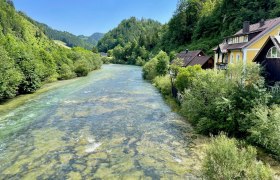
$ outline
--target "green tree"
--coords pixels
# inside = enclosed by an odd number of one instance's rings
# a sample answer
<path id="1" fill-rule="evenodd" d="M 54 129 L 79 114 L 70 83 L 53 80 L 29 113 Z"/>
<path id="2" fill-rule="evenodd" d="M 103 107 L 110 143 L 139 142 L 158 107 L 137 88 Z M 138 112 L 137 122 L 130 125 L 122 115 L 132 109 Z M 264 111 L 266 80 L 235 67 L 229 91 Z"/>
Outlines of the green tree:
<path id="1" fill-rule="evenodd" d="M 0 46 L 0 60 L 1 58 L 0 65 L 0 101 L 7 98 L 11 98 L 15 96 L 16 95 L 18 91 L 18 87 L 22 79 L 23 78 L 21 73 L 15 66 L 15 64 L 13 60 L 9 57 L 7 52 Z"/>
<path id="2" fill-rule="evenodd" d="M 163 76 L 167 74 L 168 73 L 169 63 L 169 57 L 166 52 L 162 51 L 161 50 L 155 58 L 157 59 L 157 61 L 156 70 L 158 75 Z"/>

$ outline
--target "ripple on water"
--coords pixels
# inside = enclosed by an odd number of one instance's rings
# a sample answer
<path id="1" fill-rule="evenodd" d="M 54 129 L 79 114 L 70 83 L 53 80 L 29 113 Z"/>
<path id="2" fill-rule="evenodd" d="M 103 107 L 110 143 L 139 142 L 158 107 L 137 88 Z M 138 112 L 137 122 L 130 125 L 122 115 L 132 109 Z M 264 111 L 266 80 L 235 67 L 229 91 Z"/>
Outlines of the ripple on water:
<path id="1" fill-rule="evenodd" d="M 132 66 L 108 65 L 101 70 L 90 74 L 89 76 L 62 87 L 41 95 L 35 101 L 31 101 L 10 113 L 9 116 L 1 117 L 1 122 L 9 123 L 9 130 L 4 123 L 5 131 L 11 131 L 13 135 L 3 140 L 0 145 L 0 179 L 120 179 L 196 179 L 199 175 L 193 168 L 193 162 L 190 158 L 190 148 L 192 128 L 177 115 L 171 112 L 170 108 L 165 104 L 161 96 L 153 86 L 141 79 L 141 68 Z"/>

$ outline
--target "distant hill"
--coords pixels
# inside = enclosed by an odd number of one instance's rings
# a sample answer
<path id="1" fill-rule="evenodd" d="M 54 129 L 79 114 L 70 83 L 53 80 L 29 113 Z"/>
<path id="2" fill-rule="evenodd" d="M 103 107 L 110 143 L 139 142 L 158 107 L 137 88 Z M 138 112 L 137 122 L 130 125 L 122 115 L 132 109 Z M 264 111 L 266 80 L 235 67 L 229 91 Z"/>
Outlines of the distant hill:
<path id="1" fill-rule="evenodd" d="M 63 42 L 69 47 L 82 47 L 89 50 L 92 50 L 93 47 L 97 45 L 98 41 L 103 35 L 102 33 L 96 33 L 91 36 L 87 37 L 88 36 L 77 36 L 68 32 L 56 30 L 47 25 L 43 23 L 38 22 L 25 15 L 24 13 L 20 13 L 27 19 L 35 25 L 39 27 L 50 39 L 54 40 L 58 40 Z"/>
<path id="2" fill-rule="evenodd" d="M 94 44 L 92 45 L 96 46 L 98 42 L 104 35 L 103 33 L 95 33 L 90 36 L 86 36 L 82 35 L 78 36 L 79 38 L 85 41 L 90 44 Z"/>
<path id="3" fill-rule="evenodd" d="M 158 22 L 154 20 L 150 19 L 138 19 L 134 17 L 131 17 L 131 18 L 123 20 L 118 26 L 107 33 L 104 36 L 98 43 L 97 47 L 100 52 L 106 52 L 113 49 L 119 45 L 123 47 L 127 45 L 127 43 L 134 43 L 138 42 L 138 45 L 145 47 L 148 50 L 152 50 L 157 42 L 159 38 L 159 34 L 161 30 L 162 25 Z"/>
<path id="4" fill-rule="evenodd" d="M 97 42 L 90 42 L 85 39 L 65 31 L 61 31 L 53 29 L 47 25 L 42 23 L 38 23 L 37 21 L 38 26 L 40 26 L 43 30 L 45 33 L 50 39 L 57 40 L 64 42 L 69 47 L 78 47 L 76 46 L 82 47 L 86 49 L 90 50 L 95 46 L 97 45 Z"/>

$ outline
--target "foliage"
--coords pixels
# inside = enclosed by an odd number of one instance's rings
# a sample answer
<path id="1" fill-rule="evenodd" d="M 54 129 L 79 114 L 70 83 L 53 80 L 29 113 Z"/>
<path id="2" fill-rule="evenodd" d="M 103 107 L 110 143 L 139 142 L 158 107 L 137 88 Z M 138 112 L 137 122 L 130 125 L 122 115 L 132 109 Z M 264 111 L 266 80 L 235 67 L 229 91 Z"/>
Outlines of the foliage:
<path id="1" fill-rule="evenodd" d="M 158 75 L 156 69 L 158 61 L 156 58 L 154 58 L 152 59 L 144 65 L 143 70 L 143 78 L 148 80 L 152 80 Z"/>
<path id="2" fill-rule="evenodd" d="M 184 59 L 178 58 L 170 58 L 174 60 L 172 61 L 170 66 L 169 67 L 170 71 L 173 73 L 174 77 L 178 77 L 177 76 L 181 67 L 184 65 L 183 60 Z"/>
<path id="3" fill-rule="evenodd" d="M 11 98 L 15 96 L 18 90 L 18 87 L 23 77 L 19 69 L 15 68 L 15 64 L 13 60 L 9 57 L 7 52 L 0 46 L 0 60 L 1 58 L 0 65 L 0 99 L 2 99 Z"/>
<path id="4" fill-rule="evenodd" d="M 210 133 L 217 134 L 221 131 L 230 132 L 234 131 L 231 129 L 234 128 L 233 123 L 228 117 L 229 112 L 232 110 L 229 98 L 232 92 L 231 90 L 234 85 L 228 80 L 226 78 L 222 72 L 211 70 L 206 71 L 202 71 L 196 75 L 196 77 L 191 79 L 191 87 L 189 84 L 190 89 L 186 90 L 183 98 L 182 108 L 181 110 L 183 115 L 187 117 L 195 126 L 198 132 L 203 133 L 208 135 Z"/>
<path id="5" fill-rule="evenodd" d="M 217 134 L 221 131 L 240 137 L 248 137 L 248 130 L 252 124 L 251 120 L 246 117 L 257 104 L 268 104 L 270 96 L 266 91 L 264 87 L 264 81 L 260 74 L 260 69 L 258 64 L 247 64 L 246 67 L 241 65 L 231 66 L 226 72 L 222 72 L 214 70 L 198 71 L 195 76 L 192 75 L 196 73 L 184 74 L 181 80 L 180 72 L 176 79 L 177 86 L 182 80 L 181 87 L 187 86 L 188 88 L 185 92 L 182 107 L 182 113 L 193 122 L 199 132 L 206 134 L 212 133 L 213 134 Z"/>
<path id="6" fill-rule="evenodd" d="M 156 69 L 157 73 L 159 76 L 163 76 L 167 74 L 168 72 L 169 60 L 170 60 L 168 55 L 165 52 L 161 51 L 160 51 L 158 55 L 154 58 L 157 58 L 158 62 L 157 63 Z"/>
<path id="7" fill-rule="evenodd" d="M 74 70 L 80 75 L 84 75 L 88 73 L 81 73 L 83 65 L 89 71 L 100 68 L 102 63 L 100 55 L 80 48 L 67 49 L 57 45 L 45 35 L 42 29 L 31 19 L 22 13 L 15 10 L 11 3 L 1 0 L 0 3 L 0 60 L 0 101 L 14 96 L 23 93 L 31 93 L 37 90 L 42 84 L 59 79 L 67 79 L 76 77 Z"/>
<path id="8" fill-rule="evenodd" d="M 220 135 L 217 137 L 212 139 L 212 142 L 206 153 L 206 157 L 204 160 L 203 169 L 203 173 L 206 179 L 268 179 L 273 179 L 273 173 L 268 166 L 265 165 L 261 162 L 256 160 L 256 149 L 250 146 L 247 147 L 233 139 L 226 138 L 226 135 Z"/>
<path id="9" fill-rule="evenodd" d="M 144 65 L 143 70 L 143 75 L 144 79 L 151 80 L 152 80 L 157 76 L 165 76 L 168 71 L 169 60 L 169 56 L 163 51 L 160 51 L 157 55 Z"/>
<path id="10" fill-rule="evenodd" d="M 135 64 L 138 59 L 137 65 L 142 65 L 149 60 L 149 52 L 153 50 L 157 44 L 159 37 L 159 33 L 161 29 L 161 23 L 148 19 L 143 19 L 139 20 L 134 17 L 129 18 L 131 19 L 123 20 L 118 26 L 118 27 L 105 34 L 103 38 L 99 41 L 97 47 L 100 52 L 108 52 L 116 61 L 114 62 L 125 64 Z M 113 53 L 109 53 L 110 50 Z"/>
<path id="11" fill-rule="evenodd" d="M 211 49 L 219 44 L 223 38 L 231 35 L 242 28 L 243 21 L 249 21 L 252 23 L 256 23 L 263 19 L 274 18 L 280 16 L 280 12 L 279 10 L 280 4 L 279 0 L 256 0 L 252 1 L 246 0 L 233 1 L 227 0 L 206 0 L 202 1 L 198 0 L 178 0 L 177 8 L 172 18 L 164 28 L 159 44 L 162 49 L 167 52 L 174 50 L 178 52 L 182 47 L 186 48 L 186 46 L 191 50 L 195 50 L 199 49 L 203 50 L 209 54 L 213 53 Z"/>
<path id="12" fill-rule="evenodd" d="M 171 95 L 171 80 L 169 75 L 165 75 L 167 76 L 157 76 L 153 81 L 156 88 L 158 88 L 161 93 L 166 96 Z"/>
<path id="13" fill-rule="evenodd" d="M 175 85 L 178 90 L 182 92 L 184 92 L 185 89 L 189 89 L 192 84 L 193 79 L 196 78 L 197 74 L 201 72 L 202 70 L 201 66 L 199 65 L 197 65 L 193 66 L 189 66 L 185 68 L 181 68 L 175 69 L 176 68 L 176 66 L 172 68 L 176 70 L 174 71 L 179 73 L 177 73 Z"/>
<path id="14" fill-rule="evenodd" d="M 260 106 L 256 106 L 248 116 L 248 119 L 250 119 L 252 125 L 251 126 L 249 130 L 248 130 L 250 134 L 248 138 L 249 140 L 250 141 L 263 147 L 269 151 L 275 154 L 279 159 L 280 157 L 280 107 L 279 105 L 275 105 L 271 107 L 266 106 L 262 105 L 258 105 Z"/>
<path id="15" fill-rule="evenodd" d="M 44 32 L 46 36 L 53 40 L 59 40 L 65 43 L 69 47 L 82 47 L 88 50 L 90 50 L 95 46 L 96 46 L 98 41 L 102 38 L 104 34 L 100 33 L 94 33 L 93 35 L 89 36 L 77 36 L 68 32 L 64 31 L 55 30 L 47 25 L 42 23 L 40 23 L 32 19 L 22 12 L 19 13 L 23 16 L 33 24 L 38 27 Z"/>

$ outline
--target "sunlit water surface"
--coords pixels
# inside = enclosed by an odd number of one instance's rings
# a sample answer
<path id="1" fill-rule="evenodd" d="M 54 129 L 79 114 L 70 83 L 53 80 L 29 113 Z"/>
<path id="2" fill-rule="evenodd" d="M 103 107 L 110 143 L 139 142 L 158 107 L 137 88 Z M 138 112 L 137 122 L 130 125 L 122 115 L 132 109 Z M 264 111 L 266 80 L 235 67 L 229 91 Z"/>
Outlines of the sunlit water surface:
<path id="1" fill-rule="evenodd" d="M 26 102 L 23 106 L 17 108 L 7 114 L 1 115 L 0 120 L 0 179 L 111 179 L 197 179 L 191 167 L 195 165 L 188 159 L 192 154 L 190 150 L 192 129 L 181 117 L 171 111 L 155 88 L 149 83 L 142 80 L 140 67 L 117 65 L 104 65 L 102 69 L 63 87 L 52 90 Z"/>

